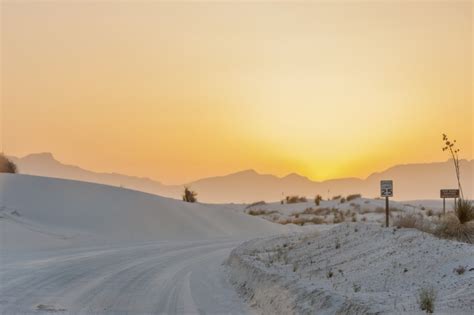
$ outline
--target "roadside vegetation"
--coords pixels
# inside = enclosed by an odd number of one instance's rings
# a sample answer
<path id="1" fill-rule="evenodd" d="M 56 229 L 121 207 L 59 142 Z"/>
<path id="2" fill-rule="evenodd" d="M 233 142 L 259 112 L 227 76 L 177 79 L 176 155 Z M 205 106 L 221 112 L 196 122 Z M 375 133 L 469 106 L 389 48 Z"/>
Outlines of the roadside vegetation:
<path id="1" fill-rule="evenodd" d="M 295 196 L 288 196 L 285 198 L 286 204 L 290 204 L 299 203 L 307 202 L 307 198 L 303 196 L 293 195 Z"/>
<path id="2" fill-rule="evenodd" d="M 197 194 L 196 192 L 191 190 L 187 187 L 185 187 L 184 192 L 182 197 L 183 201 L 191 203 L 197 202 Z"/>
<path id="3" fill-rule="evenodd" d="M 14 163 L 3 154 L 0 154 L 0 173 L 8 173 L 13 174 L 18 173 L 18 169 L 15 163 Z"/>

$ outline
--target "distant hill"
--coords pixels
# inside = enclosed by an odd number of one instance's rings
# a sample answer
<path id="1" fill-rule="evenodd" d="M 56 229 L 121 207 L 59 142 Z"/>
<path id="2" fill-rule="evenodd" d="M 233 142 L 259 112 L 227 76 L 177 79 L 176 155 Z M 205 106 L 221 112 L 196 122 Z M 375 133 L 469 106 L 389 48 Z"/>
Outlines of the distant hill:
<path id="1" fill-rule="evenodd" d="M 202 179 L 181 185 L 166 185 L 150 179 L 111 173 L 99 173 L 86 170 L 76 166 L 62 164 L 49 153 L 40 153 L 12 159 L 18 166 L 21 173 L 26 174 L 69 179 L 105 184 L 115 186 L 123 186 L 127 188 L 179 199 L 184 185 L 188 186 L 197 191 L 199 201 L 212 203 L 251 202 L 259 200 L 272 201 L 280 200 L 287 195 L 297 194 L 312 197 L 316 194 L 320 194 L 325 198 L 340 194 L 345 195 L 353 193 L 360 193 L 368 197 L 376 197 L 379 193 L 379 180 L 384 179 L 390 179 L 394 180 L 395 199 L 400 200 L 429 199 L 439 199 L 439 188 L 451 188 L 456 187 L 456 180 L 453 169 L 452 161 L 441 162 L 398 165 L 379 173 L 374 173 L 365 179 L 351 178 L 336 179 L 319 182 L 313 181 L 297 174 L 292 174 L 282 177 L 265 174 L 260 174 L 253 170 L 247 170 L 227 175 Z M 463 185 L 466 196 L 470 198 L 474 197 L 474 161 L 461 160 L 461 164 Z"/>

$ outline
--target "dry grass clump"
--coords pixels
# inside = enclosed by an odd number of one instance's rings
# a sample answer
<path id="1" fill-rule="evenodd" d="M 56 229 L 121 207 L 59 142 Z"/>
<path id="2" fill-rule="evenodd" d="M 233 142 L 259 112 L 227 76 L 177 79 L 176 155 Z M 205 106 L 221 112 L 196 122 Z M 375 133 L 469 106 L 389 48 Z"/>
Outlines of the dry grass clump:
<path id="1" fill-rule="evenodd" d="M 360 194 L 351 194 L 347 196 L 346 199 L 348 201 L 350 201 L 361 198 L 363 196 Z"/>
<path id="2" fill-rule="evenodd" d="M 464 274 L 467 268 L 466 266 L 460 265 L 452 270 L 454 271 L 452 272 L 459 274 L 457 275 L 461 275 Z"/>
<path id="3" fill-rule="evenodd" d="M 420 229 L 423 225 L 423 219 L 418 215 L 411 213 L 407 213 L 407 214 L 399 216 L 395 219 L 393 225 L 399 228 L 409 228 Z"/>
<path id="4" fill-rule="evenodd" d="M 419 293 L 419 298 L 418 296 L 419 301 L 420 309 L 428 313 L 433 313 L 435 308 L 434 305 L 436 298 L 436 291 L 432 288 L 422 288 Z"/>
<path id="5" fill-rule="evenodd" d="M 461 223 L 460 219 L 456 215 L 449 213 L 439 222 L 433 232 L 434 235 L 441 238 L 450 239 L 473 244 L 474 242 L 474 221 L 464 222 L 466 223 Z"/>
<path id="6" fill-rule="evenodd" d="M 305 214 L 310 215 L 308 214 L 317 215 L 327 215 L 331 213 L 332 212 L 334 212 L 333 209 L 327 208 L 318 208 L 320 209 L 307 208 L 300 214 Z"/>
<path id="7" fill-rule="evenodd" d="M 459 199 L 455 210 L 455 214 L 459 220 L 461 224 L 474 220 L 474 206 L 473 206 L 471 201 L 467 200 Z"/>
<path id="8" fill-rule="evenodd" d="M 252 208 L 253 207 L 266 205 L 266 202 L 264 201 L 258 201 L 256 202 L 255 202 L 247 206 L 246 209 Z"/>
<path id="9" fill-rule="evenodd" d="M 14 174 L 18 172 L 18 169 L 16 165 L 3 154 L 0 154 L 0 173 L 9 173 Z"/>
<path id="10" fill-rule="evenodd" d="M 334 216 L 333 223 L 335 224 L 344 222 L 345 220 L 345 216 L 343 212 L 338 212 L 340 211 L 336 212 L 335 211 Z"/>
<path id="11" fill-rule="evenodd" d="M 320 205 L 320 203 L 322 200 L 323 199 L 321 195 L 317 194 L 319 195 L 316 195 L 315 199 L 314 202 L 315 200 L 315 205 L 318 206 Z"/>
<path id="12" fill-rule="evenodd" d="M 182 198 L 183 201 L 193 203 L 197 201 L 197 197 L 196 199 L 197 194 L 195 191 L 191 191 L 188 187 L 185 187 L 185 189 Z"/>
<path id="13" fill-rule="evenodd" d="M 248 211 L 247 214 L 254 216 L 264 215 L 268 215 L 276 213 L 278 213 L 278 211 L 272 210 L 273 211 L 261 209 L 252 209 Z"/>
<path id="14" fill-rule="evenodd" d="M 307 198 L 303 196 L 293 195 L 295 196 L 287 196 L 286 199 L 285 198 L 287 204 L 299 203 L 303 202 L 307 202 Z"/>
<path id="15" fill-rule="evenodd" d="M 315 217 L 311 218 L 290 218 L 277 222 L 283 225 L 289 224 L 293 224 L 302 226 L 309 223 L 314 224 L 324 224 L 328 223 L 323 219 L 318 217 Z"/>
<path id="16" fill-rule="evenodd" d="M 393 225 L 399 228 L 413 228 L 428 233 L 432 234 L 440 238 L 454 240 L 474 244 L 474 220 L 469 221 L 462 223 L 458 216 L 453 213 L 449 213 L 439 220 L 431 220 L 424 219 L 422 215 L 409 213 L 404 215 L 398 216 L 394 221 Z"/>

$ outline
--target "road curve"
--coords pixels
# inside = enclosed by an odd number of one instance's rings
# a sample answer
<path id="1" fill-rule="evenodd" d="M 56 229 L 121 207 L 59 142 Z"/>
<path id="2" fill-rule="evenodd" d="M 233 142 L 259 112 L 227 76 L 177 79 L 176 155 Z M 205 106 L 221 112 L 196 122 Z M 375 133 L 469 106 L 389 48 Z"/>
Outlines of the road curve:
<path id="1" fill-rule="evenodd" d="M 0 257 L 0 313 L 5 314 L 38 314 L 52 312 L 78 314 L 245 314 L 252 313 L 245 303 L 239 298 L 229 283 L 222 264 L 230 252 L 240 242 L 225 240 L 227 241 L 159 242 L 123 247 L 94 248 L 56 251 L 51 255 L 31 255 L 31 257 L 17 257 L 12 254 L 2 253 Z"/>

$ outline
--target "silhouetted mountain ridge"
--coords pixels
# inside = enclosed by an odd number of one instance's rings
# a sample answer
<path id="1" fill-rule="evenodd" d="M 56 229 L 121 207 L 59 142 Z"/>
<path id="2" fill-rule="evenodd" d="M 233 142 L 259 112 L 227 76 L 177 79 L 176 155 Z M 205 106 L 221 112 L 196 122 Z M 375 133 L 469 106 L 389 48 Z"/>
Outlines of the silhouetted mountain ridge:
<path id="1" fill-rule="evenodd" d="M 457 187 L 451 159 L 444 162 L 406 164 L 393 166 L 382 172 L 374 172 L 365 179 L 353 178 L 342 178 L 323 181 L 313 181 L 304 176 L 294 173 L 281 177 L 269 174 L 261 174 L 252 169 L 245 170 L 225 175 L 200 179 L 192 182 L 181 185 L 166 185 L 148 178 L 123 175 L 116 173 L 100 173 L 87 170 L 77 166 L 64 164 L 56 160 L 51 153 L 29 154 L 22 158 L 10 157 L 18 166 L 21 173 L 34 175 L 69 179 L 113 185 L 179 199 L 184 185 L 188 186 L 197 191 L 199 201 L 212 203 L 251 202 L 259 200 L 272 201 L 280 200 L 287 195 L 300 195 L 311 197 L 320 193 L 325 199 L 337 195 L 345 195 L 359 192 L 368 197 L 376 197 L 379 193 L 379 181 L 383 179 L 393 179 L 395 198 L 400 200 L 421 199 L 439 199 L 439 189 Z M 461 160 L 462 180 L 465 194 L 472 198 L 473 194 L 473 180 L 474 160 Z"/>

